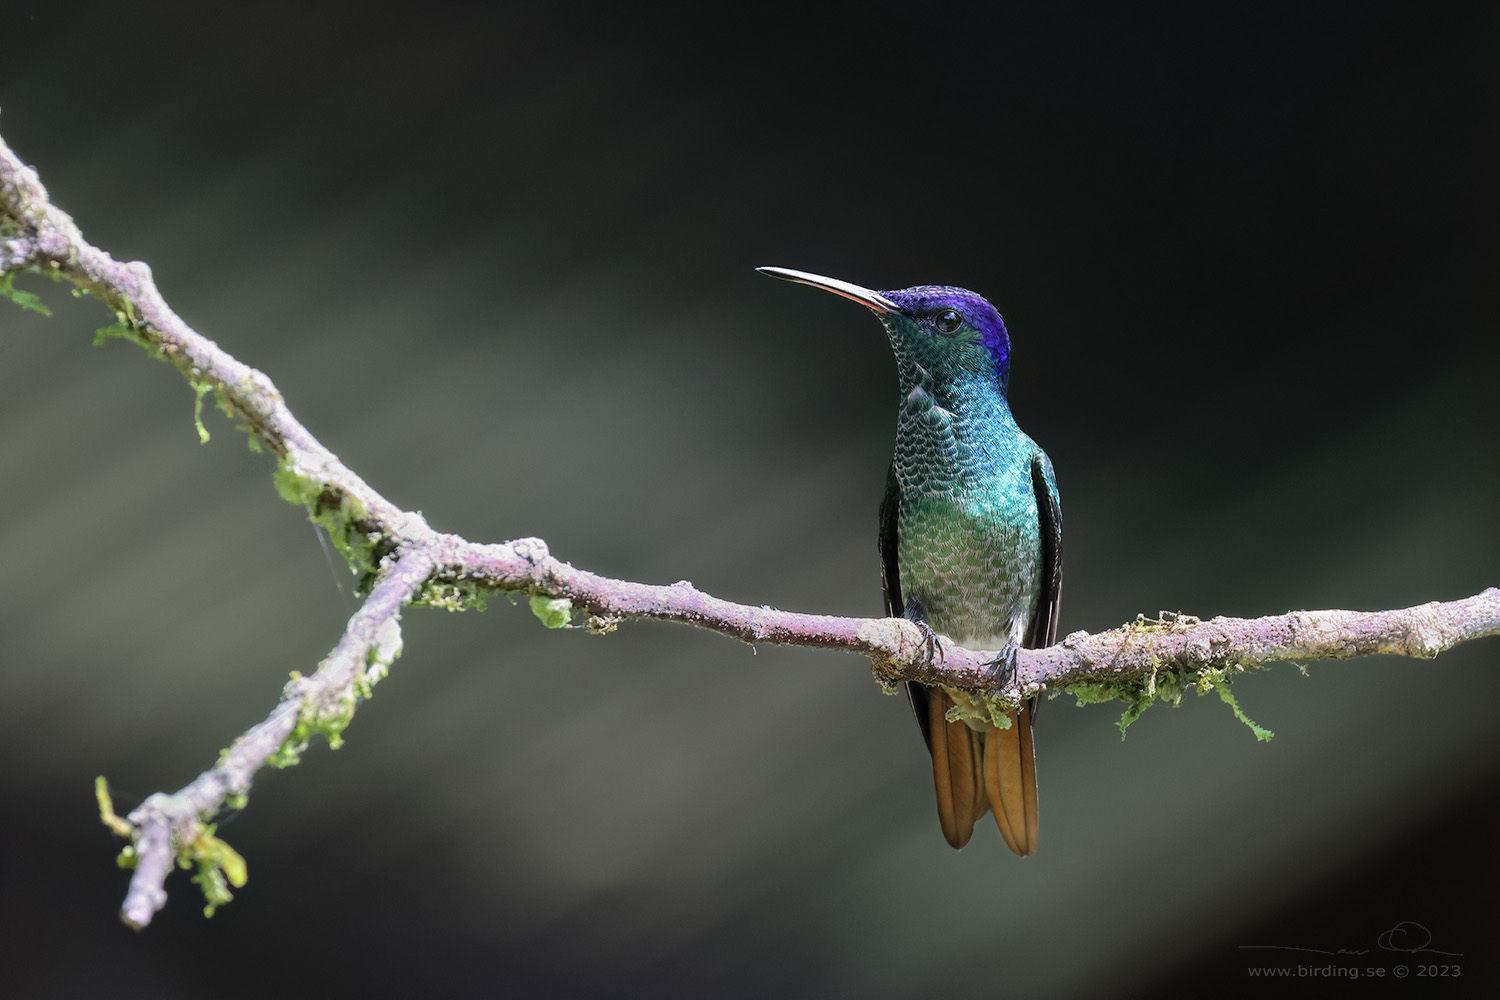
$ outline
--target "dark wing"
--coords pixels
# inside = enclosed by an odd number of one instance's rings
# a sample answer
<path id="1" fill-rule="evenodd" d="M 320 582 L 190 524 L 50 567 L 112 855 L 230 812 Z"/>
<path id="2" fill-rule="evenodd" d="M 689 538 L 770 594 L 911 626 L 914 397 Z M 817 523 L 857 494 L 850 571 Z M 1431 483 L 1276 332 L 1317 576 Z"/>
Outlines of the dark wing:
<path id="1" fill-rule="evenodd" d="M 1056 639 L 1062 582 L 1062 546 L 1060 501 L 1050 461 L 1039 449 L 1032 460 L 1031 475 L 1041 530 L 1041 586 L 1037 605 L 1026 640 L 1027 648 L 1042 648 L 1052 645 Z"/>
<path id="2" fill-rule="evenodd" d="M 897 552 L 897 526 L 901 496 L 899 481 L 893 463 L 889 468 L 886 487 L 879 510 L 878 546 L 880 550 L 886 612 L 889 617 L 903 617 L 905 608 L 905 601 L 901 590 Z M 930 692 L 925 686 L 907 683 L 905 687 L 911 707 L 920 727 L 924 741 L 931 751 L 930 712 L 929 708 Z"/>
<path id="3" fill-rule="evenodd" d="M 882 579 L 888 617 L 901 617 L 904 610 L 904 599 L 901 592 L 897 554 L 897 522 L 900 504 L 900 486 L 893 464 L 889 468 L 886 488 L 879 510 L 879 522 L 878 543 L 882 564 Z"/>

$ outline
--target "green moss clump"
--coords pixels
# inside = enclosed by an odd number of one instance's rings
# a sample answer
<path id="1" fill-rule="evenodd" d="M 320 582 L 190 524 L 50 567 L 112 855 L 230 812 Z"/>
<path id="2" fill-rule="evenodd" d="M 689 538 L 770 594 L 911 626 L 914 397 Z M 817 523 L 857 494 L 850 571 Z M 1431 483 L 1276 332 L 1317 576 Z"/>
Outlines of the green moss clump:
<path id="1" fill-rule="evenodd" d="M 540 595 L 531 595 L 530 600 L 530 608 L 539 620 L 549 629 L 564 628 L 570 623 L 572 611 L 572 602 L 566 598 L 550 598 Z"/>
<path id="2" fill-rule="evenodd" d="M 51 317 L 51 311 L 36 294 L 15 288 L 13 283 L 14 273 L 0 274 L 0 298 L 9 299 L 22 309 L 36 312 L 46 317 Z"/>
<path id="3" fill-rule="evenodd" d="M 1267 742 L 1274 738 L 1274 732 L 1257 724 L 1245 714 L 1230 691 L 1227 682 L 1214 688 L 1219 697 L 1229 706 L 1236 717 L 1252 731 L 1258 741 Z"/>
<path id="4" fill-rule="evenodd" d="M 99 811 L 101 822 L 113 832 L 121 837 L 134 838 L 134 827 L 125 819 L 117 815 L 114 810 L 106 779 L 102 776 L 97 776 L 95 780 L 96 803 Z"/>
<path id="5" fill-rule="evenodd" d="M 351 691 L 329 704 L 308 691 L 308 683 L 300 673 L 293 671 L 283 697 L 303 697 L 297 722 L 282 744 L 267 760 L 268 765 L 280 769 L 294 766 L 308 747 L 313 736 L 322 734 L 332 750 L 343 745 L 342 733 L 351 723 L 358 703 L 372 697 L 374 686 L 387 675 L 389 668 L 402 653 L 403 643 L 399 620 L 393 617 L 386 620 L 378 627 L 374 642 L 366 652 L 363 663 L 353 679 Z M 328 664 L 325 660 L 320 669 Z"/>
<path id="6" fill-rule="evenodd" d="M 1229 686 L 1238 668 L 1205 667 L 1192 670 L 1154 669 L 1145 677 L 1114 681 L 1082 681 L 1066 686 L 1065 690 L 1076 697 L 1079 706 L 1117 700 L 1128 705 L 1117 724 L 1123 740 L 1129 726 L 1157 701 L 1164 700 L 1177 707 L 1187 692 L 1194 691 L 1200 696 L 1213 691 L 1230 706 L 1236 717 L 1249 728 L 1258 740 L 1267 741 L 1273 738 L 1273 732 L 1257 724 L 1244 713 L 1230 691 Z"/>
<path id="7" fill-rule="evenodd" d="M 202 421 L 203 397 L 215 389 L 212 383 L 190 379 L 190 384 L 195 394 L 194 422 L 201 444 L 206 444 L 210 439 L 210 435 Z"/>
<path id="8" fill-rule="evenodd" d="M 952 703 L 944 715 L 948 722 L 954 722 L 970 720 L 986 723 L 1000 729 L 1009 729 L 1011 725 L 1010 713 L 1015 712 L 1019 706 L 1015 701 L 1001 697 L 966 691 L 960 691 L 949 689 Z"/>
<path id="9" fill-rule="evenodd" d="M 359 579 L 359 588 L 362 593 L 374 578 L 381 558 L 394 546 L 382 532 L 368 529 L 368 511 L 358 499 L 305 473 L 283 459 L 274 475 L 274 483 L 279 494 L 287 501 L 304 507 L 308 512 L 310 522 L 323 529 L 334 546 Z"/>
<path id="10" fill-rule="evenodd" d="M 368 700 L 372 695 L 372 688 L 387 676 L 390 667 L 400 656 L 403 650 L 403 642 L 399 620 L 393 617 L 383 622 L 377 631 L 376 643 L 366 652 L 365 669 L 356 679 L 356 693 L 360 700 Z"/>
<path id="11" fill-rule="evenodd" d="M 476 580 L 465 577 L 446 577 L 428 581 L 412 598 L 410 605 L 446 610 L 455 613 L 470 610 L 483 611 L 487 609 L 487 599 L 498 591 L 494 588 L 486 586 Z"/>
<path id="12" fill-rule="evenodd" d="M 123 299 L 124 308 L 115 310 L 116 321 L 113 325 L 95 330 L 94 347 L 99 347 L 112 339 L 123 339 L 137 344 L 159 359 L 162 355 L 158 348 L 145 337 L 141 323 L 129 299 Z"/>
<path id="13" fill-rule="evenodd" d="M 215 825 L 195 821 L 187 835 L 177 842 L 176 860 L 179 867 L 184 869 L 197 868 L 191 880 L 198 884 L 205 897 L 204 917 L 212 917 L 217 907 L 230 902 L 233 898 L 229 887 L 242 888 L 247 882 L 247 867 L 243 857 L 215 834 Z M 95 779 L 95 793 L 102 823 L 121 837 L 135 838 L 135 828 L 129 821 L 118 816 L 114 810 L 105 777 L 100 776 Z M 116 863 L 123 868 L 134 868 L 137 860 L 136 847 L 132 844 L 121 851 Z M 230 796 L 229 802 L 239 801 L 237 807 L 243 807 L 245 796 Z"/>
<path id="14" fill-rule="evenodd" d="M 317 704 L 314 698 L 305 698 L 296 724 L 278 749 L 267 758 L 267 765 L 282 770 L 299 764 L 302 753 L 307 750 L 314 735 L 322 734 L 331 749 L 337 750 L 343 745 L 342 732 L 351 723 L 358 695 L 351 693 L 333 705 L 325 707 Z M 298 684 L 302 679 L 298 672 L 293 672 L 292 683 Z"/>
<path id="15" fill-rule="evenodd" d="M 229 887 L 242 888 L 247 882 L 247 867 L 242 856 L 222 840 L 214 836 L 215 825 L 199 823 L 179 849 L 178 864 L 183 869 L 197 867 L 191 880 L 199 885 L 205 899 L 204 917 L 212 917 L 217 908 L 233 900 Z"/>

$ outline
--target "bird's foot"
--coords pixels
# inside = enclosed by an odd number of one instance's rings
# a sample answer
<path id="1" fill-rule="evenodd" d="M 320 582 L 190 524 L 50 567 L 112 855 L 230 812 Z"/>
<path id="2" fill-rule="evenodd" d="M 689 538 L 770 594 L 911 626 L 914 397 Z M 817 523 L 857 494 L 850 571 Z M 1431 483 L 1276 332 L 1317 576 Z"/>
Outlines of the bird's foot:
<path id="1" fill-rule="evenodd" d="M 1000 689 L 1011 688 L 1016 684 L 1018 664 L 1017 645 L 1009 644 L 998 652 L 996 657 L 984 664 L 1000 682 Z"/>
<path id="2" fill-rule="evenodd" d="M 946 658 L 938 636 L 926 621 L 926 608 L 920 598 L 914 596 L 907 601 L 903 613 L 903 617 L 917 626 L 924 635 L 926 663 L 932 665 L 936 655 L 936 662 L 941 663 Z"/>

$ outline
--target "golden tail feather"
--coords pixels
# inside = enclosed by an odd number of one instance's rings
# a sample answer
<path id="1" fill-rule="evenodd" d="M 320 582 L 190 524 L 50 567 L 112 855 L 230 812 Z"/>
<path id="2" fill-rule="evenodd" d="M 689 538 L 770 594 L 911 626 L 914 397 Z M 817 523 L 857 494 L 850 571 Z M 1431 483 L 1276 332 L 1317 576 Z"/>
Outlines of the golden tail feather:
<path id="1" fill-rule="evenodd" d="M 1011 716 L 1011 726 L 1004 730 L 993 728 L 981 734 L 962 722 L 949 722 L 945 715 L 954 702 L 942 688 L 930 688 L 927 696 L 928 728 L 939 817 L 945 840 L 956 849 L 964 847 L 971 839 L 974 823 L 991 810 L 1001 834 L 1012 852 L 1023 857 L 1034 852 L 1037 838 L 1037 799 L 1031 709 L 1027 704 Z"/>
<path id="2" fill-rule="evenodd" d="M 940 823 L 945 839 L 955 850 L 964 847 L 971 838 L 974 822 L 990 808 L 981 780 L 982 744 L 978 734 L 961 722 L 949 722 L 946 717 L 951 701 L 943 690 L 934 688 L 928 696 L 930 746 Z"/>
<path id="3" fill-rule="evenodd" d="M 1007 729 L 993 729 L 986 732 L 983 765 L 985 790 L 1000 831 L 1010 849 L 1019 856 L 1029 855 L 1035 851 L 1037 832 L 1037 808 L 1034 751 L 1032 737 L 1032 711 L 1024 704 L 1018 713 L 1011 713 L 1011 726 Z"/>

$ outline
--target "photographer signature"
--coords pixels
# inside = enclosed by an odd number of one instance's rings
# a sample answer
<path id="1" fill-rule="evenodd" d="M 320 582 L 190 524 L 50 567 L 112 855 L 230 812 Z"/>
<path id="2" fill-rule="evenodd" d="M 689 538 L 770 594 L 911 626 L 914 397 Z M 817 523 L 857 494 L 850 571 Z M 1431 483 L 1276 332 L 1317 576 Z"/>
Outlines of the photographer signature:
<path id="1" fill-rule="evenodd" d="M 1407 954 L 1427 954 L 1454 957 L 1463 957 L 1461 953 L 1446 952 L 1430 947 L 1433 939 L 1431 933 L 1425 926 L 1413 921 L 1402 921 L 1380 934 L 1377 940 L 1378 947 L 1383 951 Z M 1317 948 L 1280 945 L 1239 945 L 1242 950 L 1267 950 L 1290 951 L 1328 955 L 1362 955 L 1370 953 L 1370 949 L 1354 949 L 1340 948 L 1336 950 Z"/>

